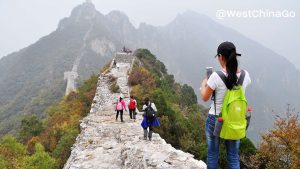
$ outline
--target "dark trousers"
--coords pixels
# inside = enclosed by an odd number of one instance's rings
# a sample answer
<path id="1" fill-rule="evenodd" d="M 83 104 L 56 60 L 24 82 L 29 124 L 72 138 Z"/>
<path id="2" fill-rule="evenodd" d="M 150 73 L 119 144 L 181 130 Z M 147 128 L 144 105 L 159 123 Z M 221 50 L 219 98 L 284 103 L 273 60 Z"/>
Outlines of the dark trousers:
<path id="1" fill-rule="evenodd" d="M 119 113 L 120 111 L 120 116 L 122 123 L 123 121 L 123 110 L 117 110 L 116 119 L 117 121 Z"/>
<path id="2" fill-rule="evenodd" d="M 144 129 L 144 139 L 147 139 L 147 135 L 149 139 L 151 142 L 153 130 L 152 124 L 154 120 L 155 119 L 150 119 L 152 120 L 148 120 L 147 123 L 150 124 L 148 127 L 142 129 Z M 149 133 L 147 129 L 149 128 Z"/>
<path id="3" fill-rule="evenodd" d="M 136 114 L 135 109 L 129 109 L 130 120 L 131 119 L 136 119 Z"/>
<path id="4" fill-rule="evenodd" d="M 142 129 L 144 129 L 144 138 L 146 141 L 147 137 L 147 135 L 150 141 L 151 141 L 152 138 L 153 128 L 154 127 L 150 126 Z M 147 129 L 147 128 L 149 128 L 149 133 Z"/>
<path id="5" fill-rule="evenodd" d="M 153 127 L 152 126 L 148 126 L 148 127 L 142 129 L 147 130 L 149 127 L 149 131 L 153 131 Z"/>

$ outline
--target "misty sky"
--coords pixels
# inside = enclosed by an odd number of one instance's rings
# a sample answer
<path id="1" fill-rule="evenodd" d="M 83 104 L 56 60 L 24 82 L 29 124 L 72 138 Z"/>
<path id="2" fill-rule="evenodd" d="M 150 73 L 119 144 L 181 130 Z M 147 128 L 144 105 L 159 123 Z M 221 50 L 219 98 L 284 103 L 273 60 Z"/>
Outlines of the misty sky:
<path id="1" fill-rule="evenodd" d="M 164 25 L 174 19 L 178 13 L 181 13 L 187 10 L 192 10 L 207 15 L 217 22 L 234 29 L 243 34 L 249 38 L 254 40 L 271 49 L 281 55 L 286 57 L 296 65 L 300 69 L 300 55 L 297 49 L 300 42 L 300 1 L 296 0 L 263 0 L 228 0 L 220 2 L 216 0 L 126 0 L 92 0 L 98 10 L 105 15 L 112 10 L 120 10 L 127 14 L 133 24 L 137 27 L 142 21 L 154 25 Z M 86 0 L 0 0 L 0 45 L 0 59 L 1 57 L 25 47 L 35 42 L 40 38 L 55 30 L 60 19 L 69 16 L 72 9 Z M 261 11 L 282 11 L 286 10 L 290 12 L 294 12 L 297 16 L 288 18 L 261 18 L 257 17 L 253 18 L 226 17 L 220 20 L 216 16 L 216 10 L 227 10 L 246 11 L 250 10 Z"/>

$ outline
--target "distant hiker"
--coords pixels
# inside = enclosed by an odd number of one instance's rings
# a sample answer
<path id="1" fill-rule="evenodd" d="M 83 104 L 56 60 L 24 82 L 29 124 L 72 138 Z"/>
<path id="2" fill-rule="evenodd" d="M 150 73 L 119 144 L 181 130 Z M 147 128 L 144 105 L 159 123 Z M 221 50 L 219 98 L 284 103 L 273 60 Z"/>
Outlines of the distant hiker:
<path id="1" fill-rule="evenodd" d="M 160 125 L 160 124 L 156 115 L 157 110 L 155 104 L 150 102 L 149 98 L 146 97 L 144 100 L 144 104 L 142 109 L 144 113 L 143 114 L 144 117 L 142 122 L 141 124 L 144 130 L 144 140 L 147 140 L 147 134 L 149 139 L 151 142 L 153 130 L 153 127 L 159 127 Z M 148 133 L 148 129 L 149 127 L 149 131 Z"/>
<path id="2" fill-rule="evenodd" d="M 118 100 L 116 104 L 115 111 L 117 112 L 116 115 L 116 121 L 117 121 L 119 113 L 120 113 L 121 122 L 125 122 L 123 120 L 123 110 L 127 111 L 126 108 L 125 103 L 122 96 L 118 99 Z"/>
<path id="3" fill-rule="evenodd" d="M 117 63 L 116 64 L 116 60 L 114 58 L 113 61 L 113 68 L 115 68 Z"/>
<path id="4" fill-rule="evenodd" d="M 208 101 L 210 97 L 214 94 L 215 99 L 210 108 L 206 121 L 206 127 L 205 131 L 208 148 L 207 161 L 207 169 L 217 169 L 218 167 L 219 148 L 220 138 L 224 138 L 227 155 L 228 168 L 233 169 L 240 169 L 239 154 L 238 156 L 240 139 L 245 137 L 246 124 L 245 119 L 247 106 L 247 102 L 244 96 L 245 89 L 251 82 L 249 74 L 247 71 L 238 69 L 238 65 L 237 56 L 241 56 L 241 54 L 236 53 L 236 48 L 232 42 L 223 42 L 218 47 L 216 56 L 222 68 L 221 71 L 213 72 L 210 77 L 203 80 L 200 88 L 203 101 Z M 240 96 L 235 105 L 228 102 L 230 93 L 234 93 Z M 220 126 L 221 134 L 217 136 L 216 132 L 213 131 Z M 230 107 L 234 109 L 228 109 L 228 106 L 238 106 L 239 107 Z M 235 99 L 232 94 L 229 99 Z M 237 128 L 242 128 L 239 130 L 235 129 Z"/>
<path id="5" fill-rule="evenodd" d="M 136 109 L 137 103 L 133 96 L 130 96 L 130 100 L 128 106 L 129 111 L 130 119 L 134 119 L 135 122 L 136 118 Z"/>

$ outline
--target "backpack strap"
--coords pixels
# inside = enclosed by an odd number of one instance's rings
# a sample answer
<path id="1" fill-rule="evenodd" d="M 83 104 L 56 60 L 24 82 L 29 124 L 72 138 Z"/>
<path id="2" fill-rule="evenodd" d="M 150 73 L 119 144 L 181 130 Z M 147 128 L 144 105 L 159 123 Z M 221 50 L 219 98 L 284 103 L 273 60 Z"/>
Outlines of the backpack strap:
<path id="1" fill-rule="evenodd" d="M 216 72 L 221 79 L 224 83 L 226 86 L 226 78 L 225 74 L 221 71 L 216 71 Z"/>
<path id="2" fill-rule="evenodd" d="M 238 79 L 237 85 L 241 85 L 242 86 L 244 81 L 245 75 L 245 71 L 243 70 L 241 70 L 241 73 L 239 78 Z M 225 74 L 221 71 L 216 71 L 216 72 L 221 79 L 224 83 L 226 86 L 226 78 Z"/>
<path id="3" fill-rule="evenodd" d="M 245 75 L 245 71 L 243 70 L 241 70 L 241 73 L 237 83 L 237 85 L 241 85 L 242 86 L 244 81 Z"/>
<path id="4" fill-rule="evenodd" d="M 222 71 L 216 71 L 216 72 L 221 79 L 224 83 L 226 86 L 225 79 L 226 81 L 226 77 Z M 217 116 L 216 113 L 216 94 L 214 90 L 212 99 L 214 102 L 215 116 Z"/>

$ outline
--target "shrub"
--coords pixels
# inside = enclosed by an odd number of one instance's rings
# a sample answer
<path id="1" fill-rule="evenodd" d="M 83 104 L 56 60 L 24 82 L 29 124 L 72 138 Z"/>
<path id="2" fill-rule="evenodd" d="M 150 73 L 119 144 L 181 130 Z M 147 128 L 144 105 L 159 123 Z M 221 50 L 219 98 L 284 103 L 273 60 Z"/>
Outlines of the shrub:
<path id="1" fill-rule="evenodd" d="M 30 115 L 32 116 L 26 116 L 21 122 L 21 128 L 19 134 L 20 141 L 21 139 L 23 143 L 27 143 L 27 142 L 31 137 L 39 135 L 43 129 L 43 124 L 41 120 L 35 115 Z"/>
<path id="2" fill-rule="evenodd" d="M 281 169 L 299 168 L 300 164 L 300 123 L 298 115 L 287 113 L 286 117 L 277 117 L 276 119 L 274 128 L 269 130 L 270 131 L 262 135 L 262 140 L 258 148 L 258 152 L 253 159 L 258 164 L 257 168 L 261 167 L 272 168 L 283 168 Z"/>
<path id="3" fill-rule="evenodd" d="M 38 142 L 35 146 L 35 152 L 32 156 L 28 157 L 25 158 L 25 169 L 54 169 L 58 168 L 58 164 L 56 160 L 49 155 L 49 154 L 45 152 L 44 147 L 39 143 Z"/>
<path id="4" fill-rule="evenodd" d="M 0 139 L 0 162 L 1 162 L 0 166 L 4 168 L 24 168 L 23 165 L 24 163 L 23 158 L 28 154 L 25 146 L 17 141 L 17 139 L 12 136 L 8 135 L 5 136 Z"/>
<path id="5" fill-rule="evenodd" d="M 0 155 L 0 168 L 3 169 L 9 169 L 9 163 L 7 159 L 2 155 Z"/>

